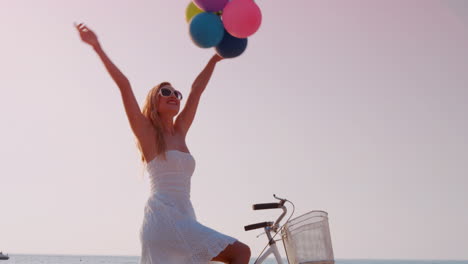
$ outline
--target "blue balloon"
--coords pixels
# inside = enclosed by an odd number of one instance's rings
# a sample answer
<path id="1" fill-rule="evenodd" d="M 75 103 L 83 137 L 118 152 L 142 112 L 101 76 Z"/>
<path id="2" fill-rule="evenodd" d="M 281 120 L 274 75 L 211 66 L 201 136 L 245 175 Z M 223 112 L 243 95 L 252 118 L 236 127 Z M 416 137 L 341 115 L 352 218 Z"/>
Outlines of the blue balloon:
<path id="1" fill-rule="evenodd" d="M 246 49 L 248 43 L 248 39 L 246 38 L 237 38 L 231 35 L 226 31 L 225 30 L 224 36 L 221 42 L 216 47 L 216 51 L 221 57 L 226 58 L 233 58 L 238 56 L 242 54 Z"/>
<path id="2" fill-rule="evenodd" d="M 208 13 L 204 12 L 199 14 L 192 18 L 190 25 L 190 35 L 194 43 L 198 46 L 202 48 L 210 48 L 215 46 L 219 44 L 223 38 L 224 34 L 224 27 L 221 18 L 217 15 L 212 13 Z"/>

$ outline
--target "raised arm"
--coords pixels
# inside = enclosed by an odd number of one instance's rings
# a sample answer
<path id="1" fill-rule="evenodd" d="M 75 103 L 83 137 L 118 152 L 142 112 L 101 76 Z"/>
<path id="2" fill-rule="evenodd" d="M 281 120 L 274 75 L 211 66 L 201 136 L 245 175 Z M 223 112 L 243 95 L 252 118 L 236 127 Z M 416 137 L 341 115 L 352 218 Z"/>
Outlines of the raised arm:
<path id="1" fill-rule="evenodd" d="M 194 119 L 197 110 L 201 95 L 205 89 L 211 77 L 217 62 L 221 61 L 223 59 L 220 55 L 215 54 L 209 61 L 205 67 L 195 80 L 192 85 L 191 91 L 188 97 L 184 108 L 178 116 L 175 122 L 175 129 L 186 135 Z"/>
<path id="2" fill-rule="evenodd" d="M 79 32 L 82 40 L 86 43 L 92 46 L 102 61 L 105 67 L 120 90 L 126 113 L 128 119 L 133 132 L 139 140 L 141 140 L 148 135 L 148 130 L 152 129 L 150 122 L 145 118 L 140 109 L 131 87 L 130 82 L 112 62 L 104 52 L 95 34 L 89 28 L 82 24 L 76 25 L 75 26 Z"/>

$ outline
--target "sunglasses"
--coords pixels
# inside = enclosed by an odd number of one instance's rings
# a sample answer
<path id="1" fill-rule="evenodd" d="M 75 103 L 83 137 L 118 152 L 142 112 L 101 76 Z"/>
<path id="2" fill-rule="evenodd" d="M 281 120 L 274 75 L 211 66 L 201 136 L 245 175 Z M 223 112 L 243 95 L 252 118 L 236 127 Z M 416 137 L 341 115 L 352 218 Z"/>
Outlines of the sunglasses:
<path id="1" fill-rule="evenodd" d="M 182 95 L 179 91 L 175 90 L 173 90 L 166 88 L 161 88 L 159 91 L 159 93 L 161 96 L 168 97 L 172 96 L 173 93 L 178 100 L 182 100 Z"/>

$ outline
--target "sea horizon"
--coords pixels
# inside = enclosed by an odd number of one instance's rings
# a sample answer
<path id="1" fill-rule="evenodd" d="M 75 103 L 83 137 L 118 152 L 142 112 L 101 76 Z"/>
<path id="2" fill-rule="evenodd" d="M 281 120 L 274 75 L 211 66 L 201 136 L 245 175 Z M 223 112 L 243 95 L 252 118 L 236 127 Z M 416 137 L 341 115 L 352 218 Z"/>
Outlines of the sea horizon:
<path id="1" fill-rule="evenodd" d="M 95 254 L 40 254 L 18 253 L 12 253 L 2 252 L 9 255 L 10 259 L 0 263 L 9 264 L 37 264 L 42 263 L 71 264 L 79 263 L 96 264 L 112 263 L 117 264 L 138 264 L 140 256 L 134 255 L 117 255 Z M 357 264 L 361 263 L 368 264 L 402 264 L 406 263 L 419 264 L 468 264 L 468 260 L 462 259 L 433 259 L 399 258 L 335 258 L 335 264 Z M 266 264 L 272 264 L 277 262 L 271 257 L 264 262 Z M 253 264 L 257 257 L 250 259 L 250 264 Z M 285 263 L 288 263 L 285 257 L 283 258 Z"/>

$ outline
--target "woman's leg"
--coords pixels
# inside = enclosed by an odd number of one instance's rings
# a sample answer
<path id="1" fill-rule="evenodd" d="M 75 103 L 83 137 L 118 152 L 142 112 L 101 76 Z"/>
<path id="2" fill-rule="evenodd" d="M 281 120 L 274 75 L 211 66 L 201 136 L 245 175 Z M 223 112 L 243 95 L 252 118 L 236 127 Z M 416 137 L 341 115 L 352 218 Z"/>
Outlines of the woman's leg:
<path id="1" fill-rule="evenodd" d="M 250 259 L 251 254 L 250 249 L 248 246 L 238 241 L 234 243 L 229 245 L 217 256 L 212 259 L 212 261 L 216 261 L 221 262 L 232 264 L 248 264 Z"/>

